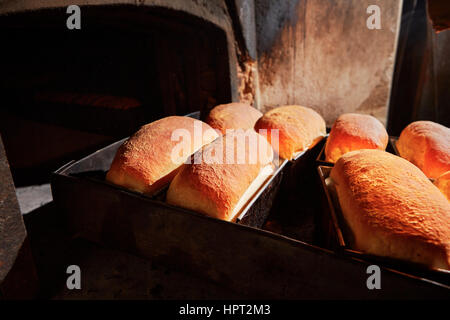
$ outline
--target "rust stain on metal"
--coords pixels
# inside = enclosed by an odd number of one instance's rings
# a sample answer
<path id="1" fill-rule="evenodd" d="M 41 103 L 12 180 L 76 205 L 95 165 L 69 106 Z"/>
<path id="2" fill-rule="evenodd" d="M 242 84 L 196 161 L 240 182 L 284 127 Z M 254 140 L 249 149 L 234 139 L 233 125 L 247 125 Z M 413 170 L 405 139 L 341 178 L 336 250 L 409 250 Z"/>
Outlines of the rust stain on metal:
<path id="1" fill-rule="evenodd" d="M 238 64 L 238 70 L 237 74 L 238 78 L 238 87 L 239 101 L 245 103 L 249 103 L 247 104 L 253 105 L 255 101 L 255 92 L 257 84 L 255 79 L 256 77 L 256 68 L 257 62 L 249 59 L 242 63 L 243 64 Z"/>
<path id="2" fill-rule="evenodd" d="M 298 17 L 284 22 L 275 40 L 259 54 L 259 73 L 262 110 L 266 111 L 277 106 L 287 104 L 297 104 L 311 107 L 320 113 L 330 126 L 340 114 L 347 112 L 359 112 L 372 114 L 385 123 L 392 78 L 401 6 L 401 1 L 381 0 L 376 3 L 381 9 L 382 30 L 369 30 L 366 25 L 367 14 L 366 9 L 371 4 L 369 0 L 329 1 L 322 0 L 310 1 L 301 0 L 292 13 Z"/>

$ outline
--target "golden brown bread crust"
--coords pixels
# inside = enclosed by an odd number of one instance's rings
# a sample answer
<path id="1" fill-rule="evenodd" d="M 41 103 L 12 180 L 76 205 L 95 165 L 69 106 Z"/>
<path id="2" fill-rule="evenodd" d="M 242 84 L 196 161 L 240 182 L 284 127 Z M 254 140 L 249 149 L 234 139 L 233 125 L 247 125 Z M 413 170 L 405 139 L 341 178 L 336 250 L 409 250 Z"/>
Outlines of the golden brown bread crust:
<path id="1" fill-rule="evenodd" d="M 450 171 L 448 171 L 446 172 L 437 178 L 435 179 L 434 183 L 446 197 L 450 202 Z"/>
<path id="2" fill-rule="evenodd" d="M 245 161 L 237 163 L 235 154 L 238 147 L 235 138 L 246 137 L 242 131 L 228 133 L 211 143 L 205 146 L 195 154 L 194 158 L 203 156 L 203 161 L 197 164 L 184 164 L 170 185 L 167 194 L 167 203 L 186 208 L 220 219 L 229 221 L 233 219 L 232 212 L 241 197 L 260 172 L 262 168 L 270 164 L 273 160 L 273 151 L 266 139 L 252 130 L 247 130 L 247 135 L 255 137 L 255 144 L 245 143 L 245 154 L 249 155 L 253 147 L 259 145 L 253 163 L 246 156 Z M 224 161 L 214 161 L 212 150 L 219 150 L 222 147 Z"/>
<path id="3" fill-rule="evenodd" d="M 207 124 L 189 117 L 175 116 L 171 116 L 159 120 L 146 125 L 142 127 L 123 144 L 119 148 L 106 177 L 107 181 L 126 188 L 132 190 L 150 195 L 157 191 L 172 180 L 178 169 L 187 158 L 198 149 L 217 138 L 218 134 Z M 171 141 L 172 133 L 177 129 L 185 129 L 189 132 L 192 139 L 181 139 L 177 141 Z M 172 152 L 177 145 L 186 148 L 183 150 L 190 150 L 189 156 L 185 156 L 180 153 L 173 162 L 172 156 Z M 197 136 L 194 132 L 195 122 L 201 125 L 203 136 Z"/>
<path id="4" fill-rule="evenodd" d="M 419 169 L 404 159 L 380 150 L 359 150 L 347 153 L 340 158 L 332 169 L 330 176 L 335 185 L 344 218 L 353 233 L 354 241 L 352 245 L 355 249 L 375 255 L 384 256 L 420 263 L 433 268 L 439 268 L 450 269 L 450 204 L 441 193 Z"/>
<path id="5" fill-rule="evenodd" d="M 445 172 L 450 170 L 450 129 L 437 123 L 429 121 L 417 121 L 408 125 L 401 133 L 396 145 L 400 155 L 417 166 L 430 178 L 436 178 Z"/>
<path id="6" fill-rule="evenodd" d="M 274 148 L 283 159 L 292 159 L 295 153 L 311 148 L 326 135 L 326 125 L 324 119 L 316 112 L 310 108 L 294 105 L 288 105 L 275 108 L 267 112 L 259 119 L 255 125 L 255 129 L 258 133 L 260 129 L 267 129 L 267 138 L 271 143 L 271 130 L 275 129 L 279 129 L 279 147 L 272 143 Z"/>
<path id="7" fill-rule="evenodd" d="M 334 163 L 344 154 L 350 151 L 365 149 L 376 149 L 385 150 L 388 143 L 388 135 L 382 123 L 377 119 L 369 115 L 350 113 L 340 115 L 334 123 L 326 143 L 325 150 L 326 161 Z"/>
<path id="8" fill-rule="evenodd" d="M 206 121 L 211 127 L 220 131 L 225 134 L 227 129 L 253 129 L 256 122 L 263 114 L 258 110 L 254 108 L 247 104 L 241 103 L 230 103 L 228 104 L 218 105 L 211 110 L 206 120 Z"/>

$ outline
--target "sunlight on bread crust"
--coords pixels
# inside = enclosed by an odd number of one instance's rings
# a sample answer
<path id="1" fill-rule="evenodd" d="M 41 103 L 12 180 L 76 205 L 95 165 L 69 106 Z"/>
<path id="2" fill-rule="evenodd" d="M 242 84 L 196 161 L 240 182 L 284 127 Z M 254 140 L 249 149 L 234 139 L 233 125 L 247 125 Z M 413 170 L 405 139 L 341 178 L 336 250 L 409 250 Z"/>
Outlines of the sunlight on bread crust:
<path id="1" fill-rule="evenodd" d="M 436 178 L 450 169 L 450 129 L 440 124 L 430 121 L 415 121 L 404 128 L 396 144 L 400 156 L 406 159 L 418 167 L 430 178 Z"/>
<path id="2" fill-rule="evenodd" d="M 374 149 L 385 150 L 388 143 L 388 134 L 382 123 L 374 117 L 369 115 L 352 113 L 347 113 L 339 116 L 334 123 L 332 127 L 328 138 L 325 145 L 325 161 L 334 163 L 343 155 L 348 152 L 355 150 L 366 149 Z"/>
<path id="3" fill-rule="evenodd" d="M 352 231 L 354 243 L 351 244 L 354 249 L 371 254 L 405 260 L 422 264 L 437 269 L 450 269 L 450 204 L 445 197 L 417 167 L 404 159 L 386 152 L 378 150 L 359 150 L 350 152 L 344 155 L 337 161 L 330 174 L 334 186 L 337 193 L 342 214 L 348 226 Z"/>
<path id="4" fill-rule="evenodd" d="M 326 125 L 324 119 L 317 112 L 310 108 L 296 105 L 288 105 L 275 108 L 264 114 L 255 124 L 255 130 L 258 132 L 263 129 L 267 130 L 267 139 L 273 146 L 275 151 L 283 158 L 289 160 L 294 158 L 300 153 L 312 147 L 326 135 Z M 271 142 L 271 130 L 278 130 L 278 143 Z"/>
<path id="5" fill-rule="evenodd" d="M 171 183 L 167 192 L 167 203 L 192 210 L 218 219 L 230 221 L 234 219 L 257 191 L 272 172 L 272 164 L 274 160 L 272 148 L 265 138 L 251 129 L 246 133 L 240 131 L 232 132 L 220 137 L 210 144 L 205 146 L 192 157 L 200 157 L 203 161 L 184 165 Z M 242 151 L 234 142 L 236 138 L 241 138 L 251 136 L 243 146 Z M 245 161 L 241 163 L 236 161 L 236 155 L 245 155 Z M 255 162 L 250 161 L 251 153 L 256 156 Z M 258 146 L 258 152 L 253 154 L 254 146 Z M 223 158 L 215 158 L 222 153 Z"/>
<path id="6" fill-rule="evenodd" d="M 157 192 L 171 181 L 178 171 L 180 167 L 190 155 L 200 149 L 202 146 L 211 142 L 218 137 L 218 134 L 207 124 L 193 118 L 180 116 L 170 116 L 153 122 L 143 126 L 119 147 L 106 177 L 106 180 L 116 185 L 138 192 L 151 195 Z M 172 140 L 172 133 L 177 130 L 184 130 L 190 134 L 191 139 L 183 139 L 179 141 Z M 174 162 L 172 151 L 181 144 L 184 148 L 182 149 L 190 151 L 188 155 L 178 155 Z M 201 136 L 196 137 L 195 132 L 196 124 L 200 126 L 202 132 Z"/>

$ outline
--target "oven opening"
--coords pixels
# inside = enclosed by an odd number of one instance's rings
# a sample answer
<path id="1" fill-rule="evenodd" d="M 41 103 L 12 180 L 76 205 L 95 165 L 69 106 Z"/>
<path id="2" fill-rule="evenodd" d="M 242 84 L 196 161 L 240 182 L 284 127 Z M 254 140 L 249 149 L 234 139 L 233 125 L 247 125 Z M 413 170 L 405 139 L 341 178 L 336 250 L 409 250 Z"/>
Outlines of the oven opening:
<path id="1" fill-rule="evenodd" d="M 82 30 L 67 30 L 64 9 L 48 9 L 5 16 L 0 19 L 0 32 L 4 50 L 0 65 L 2 72 L 0 91 L 3 100 L 0 116 L 1 133 L 16 187 L 49 182 L 51 172 L 68 161 L 76 159 L 133 133 L 142 125 L 167 115 L 183 115 L 197 110 L 206 111 L 214 106 L 231 101 L 231 89 L 226 35 L 223 30 L 208 22 L 185 13 L 156 7 L 114 6 L 83 7 Z"/>

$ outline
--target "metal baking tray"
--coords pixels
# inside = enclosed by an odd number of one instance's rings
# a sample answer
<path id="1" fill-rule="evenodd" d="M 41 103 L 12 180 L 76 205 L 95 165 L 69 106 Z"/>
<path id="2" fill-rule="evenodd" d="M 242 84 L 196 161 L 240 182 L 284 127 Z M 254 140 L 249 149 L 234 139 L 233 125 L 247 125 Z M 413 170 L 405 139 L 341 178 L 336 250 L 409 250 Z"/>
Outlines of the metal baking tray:
<path id="1" fill-rule="evenodd" d="M 94 230 L 94 226 L 98 226 L 111 217 L 114 204 L 118 202 L 125 203 L 132 197 L 143 200 L 142 206 L 151 211 L 164 207 L 168 210 L 187 212 L 198 215 L 199 213 L 169 205 L 164 201 L 168 185 L 153 196 L 147 196 L 112 184 L 106 181 L 105 177 L 117 150 L 126 138 L 110 145 L 78 161 L 69 163 L 56 171 L 52 178 L 52 190 L 55 199 L 65 211 L 72 213 L 73 222 L 69 226 L 77 226 L 74 231 L 84 234 L 84 230 L 91 234 L 87 238 L 98 238 L 100 230 Z M 261 227 L 270 211 L 271 206 L 279 187 L 283 173 L 283 162 L 266 181 L 246 205 L 237 218 L 236 223 L 243 224 L 254 227 Z M 77 202 L 87 201 L 84 211 L 73 212 L 74 203 L 70 199 L 58 200 L 67 197 L 67 192 L 76 194 L 78 198 Z M 122 212 L 115 212 L 116 218 L 122 222 L 120 215 L 127 215 Z M 76 188 L 75 185 L 83 185 L 85 190 Z M 66 190 L 73 187 L 74 191 Z M 92 224 L 88 226 L 83 223 Z"/>
<path id="2" fill-rule="evenodd" d="M 53 175 L 52 188 L 54 198 L 65 218 L 70 233 L 105 246 L 129 252 L 158 264 L 163 264 L 175 270 L 204 278 L 251 297 L 267 298 L 336 299 L 348 298 L 359 299 L 427 298 L 450 297 L 450 291 L 440 285 L 388 269 L 382 268 L 383 290 L 368 290 L 366 284 L 368 263 L 349 256 L 345 256 L 311 244 L 249 226 L 245 222 L 234 223 L 212 218 L 187 210 L 171 206 L 159 200 L 145 197 L 99 181 L 88 172 L 94 166 L 98 168 L 108 168 L 105 153 L 114 154 L 113 148 L 106 148 L 80 161 L 69 164 Z M 272 191 L 268 185 L 251 206 L 257 210 L 269 207 Z M 269 184 L 276 190 L 275 179 Z"/>
<path id="3" fill-rule="evenodd" d="M 322 228 L 325 230 L 323 242 L 325 246 L 335 251 L 343 254 L 349 256 L 382 266 L 420 278 L 426 279 L 437 282 L 450 289 L 450 270 L 432 269 L 419 264 L 386 257 L 382 257 L 364 253 L 353 249 L 350 246 L 352 234 L 343 217 L 339 202 L 337 195 L 328 184 L 326 180 L 331 173 L 332 167 L 326 166 L 319 166 L 318 171 L 322 184 L 325 195 L 324 211 Z"/>
<path id="4" fill-rule="evenodd" d="M 104 246 L 132 253 L 156 264 L 163 264 L 171 269 L 190 274 L 195 277 L 205 278 L 249 297 L 280 299 L 343 299 L 347 298 L 360 299 L 431 298 L 450 297 L 450 292 L 442 285 L 388 269 L 382 268 L 383 290 L 368 290 L 366 284 L 368 263 L 350 256 L 345 256 L 316 245 L 251 226 L 260 225 L 260 221 L 246 221 L 246 217 L 262 217 L 274 207 L 273 203 L 279 199 L 281 179 L 285 172 L 286 160 L 281 163 L 275 175 L 263 187 L 248 205 L 248 211 L 237 224 L 220 220 L 169 205 L 164 202 L 164 190 L 153 197 L 147 197 L 107 183 L 102 180 L 122 140 L 117 143 L 96 152 L 79 161 L 72 161 L 58 170 L 52 177 L 52 191 L 54 199 L 66 222 L 68 236 L 81 237 Z M 301 209 L 303 205 L 298 200 L 291 205 Z M 258 215 L 251 215 L 253 210 Z"/>

